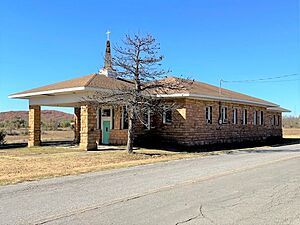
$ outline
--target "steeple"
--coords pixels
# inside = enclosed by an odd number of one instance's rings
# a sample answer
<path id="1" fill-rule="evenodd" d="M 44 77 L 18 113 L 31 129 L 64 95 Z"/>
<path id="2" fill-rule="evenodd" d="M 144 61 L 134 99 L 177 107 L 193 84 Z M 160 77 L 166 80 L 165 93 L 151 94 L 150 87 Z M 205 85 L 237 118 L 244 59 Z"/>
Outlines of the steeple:
<path id="1" fill-rule="evenodd" d="M 102 69 L 100 70 L 99 70 L 98 74 L 104 75 L 107 76 L 113 76 L 115 70 L 113 69 L 112 64 L 112 59 L 111 52 L 110 41 L 109 36 L 111 32 L 109 31 L 106 32 L 107 37 L 106 44 L 106 48 L 104 61 L 104 65 Z"/>

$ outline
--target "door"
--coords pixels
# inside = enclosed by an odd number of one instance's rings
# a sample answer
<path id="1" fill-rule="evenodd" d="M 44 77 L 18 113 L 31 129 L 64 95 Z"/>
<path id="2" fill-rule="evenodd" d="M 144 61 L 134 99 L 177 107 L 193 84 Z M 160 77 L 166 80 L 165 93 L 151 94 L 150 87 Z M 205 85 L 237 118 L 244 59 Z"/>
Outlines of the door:
<path id="1" fill-rule="evenodd" d="M 103 121 L 102 132 L 102 143 L 105 144 L 109 144 L 109 139 L 110 125 L 110 121 Z"/>

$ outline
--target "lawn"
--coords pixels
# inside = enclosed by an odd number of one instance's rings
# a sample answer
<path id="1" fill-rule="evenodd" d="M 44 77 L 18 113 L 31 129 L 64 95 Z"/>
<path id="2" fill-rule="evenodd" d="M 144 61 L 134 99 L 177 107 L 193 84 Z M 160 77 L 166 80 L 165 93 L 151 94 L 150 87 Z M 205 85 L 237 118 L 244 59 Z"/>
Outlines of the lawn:
<path id="1" fill-rule="evenodd" d="M 159 150 L 140 149 L 135 151 L 135 154 L 127 154 L 127 152 L 123 150 L 105 151 L 84 151 L 74 148 L 42 147 L 36 148 L 25 148 L 0 150 L 0 185 L 11 184 L 26 181 L 38 180 L 38 179 L 77 174 L 94 171 L 98 171 L 146 164 L 172 160 L 202 156 L 209 153 L 182 153 Z"/>

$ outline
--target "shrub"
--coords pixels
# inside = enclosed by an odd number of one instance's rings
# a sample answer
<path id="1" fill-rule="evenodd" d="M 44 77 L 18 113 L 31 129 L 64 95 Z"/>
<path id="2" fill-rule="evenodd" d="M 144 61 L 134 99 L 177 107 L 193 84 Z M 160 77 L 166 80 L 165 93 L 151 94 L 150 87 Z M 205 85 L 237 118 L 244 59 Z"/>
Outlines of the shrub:
<path id="1" fill-rule="evenodd" d="M 0 145 L 3 145 L 5 142 L 6 132 L 4 130 L 0 130 Z"/>
<path id="2" fill-rule="evenodd" d="M 64 128 L 70 127 L 71 125 L 71 121 L 69 120 L 62 120 L 64 121 L 60 121 L 59 126 L 59 127 Z"/>

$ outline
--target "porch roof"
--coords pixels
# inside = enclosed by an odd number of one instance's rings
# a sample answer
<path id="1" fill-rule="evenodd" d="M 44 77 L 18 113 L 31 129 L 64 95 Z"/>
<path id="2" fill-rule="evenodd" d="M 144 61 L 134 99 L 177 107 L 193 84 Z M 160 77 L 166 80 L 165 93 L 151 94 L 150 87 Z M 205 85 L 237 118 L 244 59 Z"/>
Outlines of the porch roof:
<path id="1" fill-rule="evenodd" d="M 14 98 L 27 99 L 34 96 L 44 95 L 48 95 L 60 93 L 83 91 L 93 91 L 107 89 L 114 89 L 130 85 L 129 81 L 108 77 L 104 75 L 95 74 L 92 74 L 72 79 L 52 84 L 40 87 L 35 88 L 21 92 L 16 93 L 9 96 L 9 98 Z"/>

